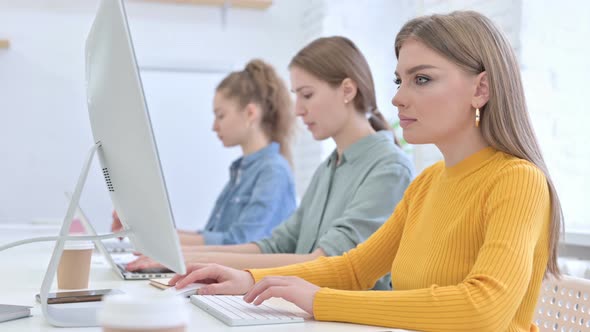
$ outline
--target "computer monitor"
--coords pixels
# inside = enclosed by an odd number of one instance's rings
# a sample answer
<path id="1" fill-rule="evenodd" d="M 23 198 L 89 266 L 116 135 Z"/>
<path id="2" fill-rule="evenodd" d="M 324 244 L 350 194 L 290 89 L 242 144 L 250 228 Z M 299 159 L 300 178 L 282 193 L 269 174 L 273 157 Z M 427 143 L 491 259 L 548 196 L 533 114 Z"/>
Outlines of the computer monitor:
<path id="1" fill-rule="evenodd" d="M 114 206 L 125 228 L 131 231 L 129 238 L 138 251 L 154 259 L 173 271 L 182 274 L 187 273 L 179 243 L 160 162 L 130 34 L 123 0 L 102 0 L 86 42 L 86 75 L 88 108 L 94 141 L 101 144 L 97 151 L 102 171 Z"/>

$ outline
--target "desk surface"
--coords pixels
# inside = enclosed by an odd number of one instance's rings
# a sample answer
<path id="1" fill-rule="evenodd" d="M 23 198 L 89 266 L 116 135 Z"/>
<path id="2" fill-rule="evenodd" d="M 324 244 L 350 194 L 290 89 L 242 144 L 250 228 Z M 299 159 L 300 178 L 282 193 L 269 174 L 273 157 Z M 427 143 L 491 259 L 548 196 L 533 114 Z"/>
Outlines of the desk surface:
<path id="1" fill-rule="evenodd" d="M 45 321 L 39 304 L 35 301 L 34 297 L 39 291 L 42 280 L 53 249 L 53 243 L 34 243 L 0 252 L 0 262 L 3 267 L 2 271 L 11 271 L 2 275 L 2 281 L 0 285 L 0 303 L 32 306 L 32 317 L 0 323 L 0 331 L 52 331 L 63 330 L 50 325 Z M 99 254 L 93 256 L 90 280 L 90 288 L 94 289 L 109 288 L 116 288 L 129 291 L 140 288 L 144 291 L 160 292 L 156 288 L 149 286 L 147 281 L 124 281 L 117 277 Z M 189 309 L 190 317 L 190 323 L 187 331 L 229 331 L 252 332 L 276 331 L 277 327 L 272 325 L 231 328 L 190 303 L 187 298 L 186 305 Z M 323 322 L 318 322 L 311 319 L 301 323 L 280 325 L 281 332 L 302 331 L 334 331 L 345 332 L 404 331 L 387 328 L 350 324 Z M 0 244 L 6 243 L 34 236 L 53 235 L 56 231 L 40 231 L 32 229 L 12 229 L 4 228 L 0 224 Z M 273 298 L 272 304 L 299 309 L 288 302 Z M 69 331 L 101 331 L 99 327 L 69 329 Z"/>

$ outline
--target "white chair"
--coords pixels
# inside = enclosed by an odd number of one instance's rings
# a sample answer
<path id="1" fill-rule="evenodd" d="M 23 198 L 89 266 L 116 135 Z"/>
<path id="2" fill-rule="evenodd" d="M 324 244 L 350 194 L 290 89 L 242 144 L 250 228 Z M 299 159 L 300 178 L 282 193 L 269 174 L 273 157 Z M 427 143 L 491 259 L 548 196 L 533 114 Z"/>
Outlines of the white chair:
<path id="1" fill-rule="evenodd" d="M 551 278 L 544 281 L 542 287 L 538 303 L 536 308 L 534 320 L 540 331 L 565 332 L 586 332 L 590 331 L 590 280 L 582 279 L 568 276 L 564 276 L 559 280 Z"/>

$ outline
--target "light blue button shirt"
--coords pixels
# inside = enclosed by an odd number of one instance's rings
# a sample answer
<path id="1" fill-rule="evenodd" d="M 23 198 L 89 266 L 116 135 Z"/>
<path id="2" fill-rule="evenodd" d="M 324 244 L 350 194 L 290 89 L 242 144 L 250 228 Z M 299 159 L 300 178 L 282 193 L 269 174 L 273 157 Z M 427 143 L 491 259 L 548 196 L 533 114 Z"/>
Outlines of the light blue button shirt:
<path id="1" fill-rule="evenodd" d="M 238 159 L 230 165 L 230 179 L 219 196 L 206 226 L 200 233 L 204 238 L 206 245 L 239 244 L 258 240 L 265 237 L 270 236 L 272 229 L 290 216 L 296 207 L 295 189 L 292 172 L 288 162 L 279 152 L 279 144 L 274 142 L 256 152 Z"/>

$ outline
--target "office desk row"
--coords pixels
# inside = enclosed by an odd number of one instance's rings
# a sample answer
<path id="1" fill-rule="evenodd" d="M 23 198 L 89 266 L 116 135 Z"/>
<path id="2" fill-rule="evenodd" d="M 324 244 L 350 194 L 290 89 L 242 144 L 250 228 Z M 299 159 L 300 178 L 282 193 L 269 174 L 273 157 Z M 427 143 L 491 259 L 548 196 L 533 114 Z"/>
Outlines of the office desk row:
<path id="1" fill-rule="evenodd" d="M 34 243 L 0 252 L 0 260 L 2 274 L 0 285 L 0 303 L 32 306 L 32 317 L 0 323 L 0 331 L 68 331 L 49 325 L 44 318 L 39 305 L 35 300 L 35 296 L 38 292 L 53 248 L 53 243 Z M 260 332 L 281 330 L 281 332 L 303 331 L 310 332 L 317 331 L 328 332 L 333 331 L 348 332 L 404 331 L 387 328 L 350 324 L 326 322 L 319 322 L 309 318 L 303 323 L 286 324 L 278 326 L 274 325 L 239 327 L 230 327 L 190 303 L 187 298 L 186 302 L 190 315 L 190 321 L 187 331 L 208 331 L 212 332 L 221 331 Z M 111 288 L 129 291 L 159 292 L 160 290 L 148 285 L 148 281 L 123 281 L 116 276 L 99 254 L 93 255 L 90 282 L 90 288 L 95 289 Z M 55 235 L 57 230 L 48 229 L 40 231 L 33 226 L 8 227 L 0 224 L 0 243 L 6 243 L 34 236 Z M 287 302 L 279 299 L 271 299 L 273 304 L 287 308 L 299 309 Z M 69 331 L 100 331 L 99 327 L 83 328 L 69 329 Z"/>

